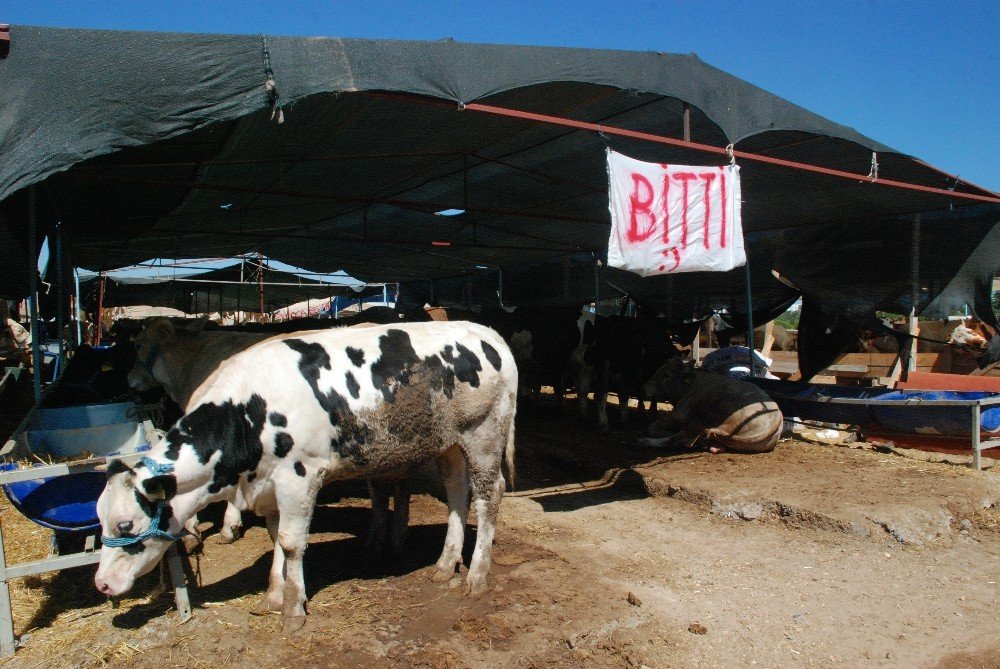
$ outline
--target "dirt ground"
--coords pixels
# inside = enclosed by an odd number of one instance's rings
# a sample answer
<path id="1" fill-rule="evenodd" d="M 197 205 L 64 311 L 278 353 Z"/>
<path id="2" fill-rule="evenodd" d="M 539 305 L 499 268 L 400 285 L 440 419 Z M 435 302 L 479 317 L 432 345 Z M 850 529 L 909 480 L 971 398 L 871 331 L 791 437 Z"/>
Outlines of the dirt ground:
<path id="1" fill-rule="evenodd" d="M 637 431 L 619 430 L 603 435 L 569 410 L 548 405 L 521 409 L 518 426 L 517 485 L 502 502 L 490 592 L 476 601 L 463 597 L 460 589 L 429 581 L 445 535 L 446 506 L 432 494 L 415 495 L 406 554 L 371 562 L 361 553 L 370 510 L 360 487 L 325 492 L 315 517 L 305 570 L 310 597 L 308 622 L 302 633 L 283 637 L 279 615 L 251 615 L 265 588 L 271 548 L 261 523 L 251 526 L 239 542 L 224 546 L 210 530 L 202 555 L 190 559 L 200 585 L 191 590 L 195 616 L 179 625 L 169 596 L 146 597 L 157 579 L 146 576 L 135 596 L 113 608 L 92 589 L 93 566 L 13 583 L 14 626 L 24 645 L 2 667 L 431 667 L 930 667 L 941 669 L 1000 667 L 1000 561 L 1000 467 L 977 473 L 967 466 L 929 461 L 878 449 L 820 443 L 810 435 L 781 442 L 774 453 L 750 456 L 644 450 L 634 446 Z M 0 512 L 10 555 L 13 536 L 22 552 L 47 551 L 47 535 L 5 505 Z M 475 530 L 469 527 L 466 555 L 470 554 Z"/>

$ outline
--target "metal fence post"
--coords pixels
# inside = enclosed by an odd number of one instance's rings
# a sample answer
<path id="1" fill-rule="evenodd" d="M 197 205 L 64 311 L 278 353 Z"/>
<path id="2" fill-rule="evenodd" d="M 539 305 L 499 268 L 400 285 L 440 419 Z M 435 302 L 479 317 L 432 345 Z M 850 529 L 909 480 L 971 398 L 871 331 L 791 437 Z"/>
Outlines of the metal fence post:
<path id="1" fill-rule="evenodd" d="M 980 440 L 981 418 L 981 407 L 978 401 L 972 407 L 972 435 L 973 463 L 976 471 L 981 471 L 981 445 Z"/>
<path id="2" fill-rule="evenodd" d="M 7 656 L 15 654 L 15 643 L 10 596 L 3 540 L 2 524 L 0 526 L 0 654 Z"/>

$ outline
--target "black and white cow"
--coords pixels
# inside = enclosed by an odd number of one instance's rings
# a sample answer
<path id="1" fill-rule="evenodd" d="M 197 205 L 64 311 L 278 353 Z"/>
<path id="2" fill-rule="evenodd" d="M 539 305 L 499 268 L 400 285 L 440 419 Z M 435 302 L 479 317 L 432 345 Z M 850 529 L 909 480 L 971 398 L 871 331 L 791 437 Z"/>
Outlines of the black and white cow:
<path id="1" fill-rule="evenodd" d="M 199 388 L 186 413 L 140 464 L 132 468 L 113 460 L 97 507 L 105 539 L 95 583 L 99 591 L 113 596 L 129 590 L 137 577 L 153 568 L 188 518 L 212 501 L 231 499 L 237 489 L 251 509 L 264 517 L 276 547 L 264 606 L 283 612 L 286 631 L 295 631 L 306 622 L 302 561 L 317 493 L 324 483 L 335 479 L 404 477 L 416 467 L 435 457 L 443 476 L 449 504 L 448 531 L 434 580 L 451 580 L 462 559 L 464 529 L 473 493 L 478 519 L 477 539 L 466 581 L 467 592 L 476 597 L 486 590 L 496 516 L 505 485 L 500 465 L 505 458 L 512 476 L 517 372 L 510 350 L 496 331 L 468 322 L 432 322 L 306 332 L 269 339 L 227 359 Z"/>

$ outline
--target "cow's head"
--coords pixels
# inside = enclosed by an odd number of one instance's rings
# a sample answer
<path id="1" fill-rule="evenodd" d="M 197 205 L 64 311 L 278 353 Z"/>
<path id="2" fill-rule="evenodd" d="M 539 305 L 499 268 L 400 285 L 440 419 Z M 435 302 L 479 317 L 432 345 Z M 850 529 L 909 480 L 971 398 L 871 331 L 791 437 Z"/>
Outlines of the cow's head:
<path id="1" fill-rule="evenodd" d="M 677 357 L 672 357 L 654 373 L 650 380 L 644 385 L 644 392 L 647 397 L 674 402 L 684 394 L 693 380 L 694 372 L 694 361 Z"/>
<path id="2" fill-rule="evenodd" d="M 129 386 L 136 391 L 143 392 L 159 387 L 164 384 L 165 380 L 162 357 L 162 352 L 173 345 L 176 334 L 173 324 L 167 318 L 156 318 L 150 320 L 145 327 L 135 338 L 136 360 L 135 364 L 128 375 Z"/>
<path id="3" fill-rule="evenodd" d="M 113 460 L 108 465 L 106 486 L 97 503 L 97 510 L 102 529 L 103 543 L 100 562 L 94 584 L 100 592 L 112 596 L 127 592 L 133 585 L 136 578 L 152 570 L 181 531 L 181 523 L 174 515 L 170 502 L 176 494 L 176 479 L 172 474 L 159 469 L 155 463 L 146 460 L 132 468 L 117 460 Z"/>

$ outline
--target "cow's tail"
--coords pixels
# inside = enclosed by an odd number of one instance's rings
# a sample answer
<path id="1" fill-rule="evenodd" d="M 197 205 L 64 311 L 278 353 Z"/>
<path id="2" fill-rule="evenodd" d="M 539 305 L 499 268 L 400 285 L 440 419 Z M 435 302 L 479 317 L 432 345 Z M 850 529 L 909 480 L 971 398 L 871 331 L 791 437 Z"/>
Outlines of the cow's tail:
<path id="1" fill-rule="evenodd" d="M 515 423 L 512 416 L 507 435 L 507 443 L 505 449 L 505 459 L 508 471 L 508 478 L 511 491 L 515 486 L 515 464 L 514 460 L 515 450 Z"/>

